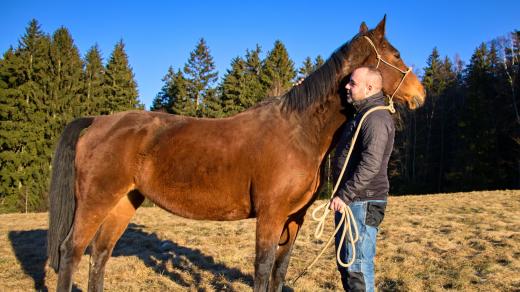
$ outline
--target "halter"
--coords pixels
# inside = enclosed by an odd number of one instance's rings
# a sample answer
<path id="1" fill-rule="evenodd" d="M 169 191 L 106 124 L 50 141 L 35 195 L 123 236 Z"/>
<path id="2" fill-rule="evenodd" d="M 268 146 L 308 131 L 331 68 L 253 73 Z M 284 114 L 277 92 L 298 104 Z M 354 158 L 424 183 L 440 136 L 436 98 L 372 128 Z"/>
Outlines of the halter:
<path id="1" fill-rule="evenodd" d="M 393 99 L 396 93 L 399 89 L 408 75 L 412 70 L 412 67 L 407 67 L 407 70 L 405 71 L 401 69 L 390 63 L 382 58 L 378 51 L 376 47 L 370 38 L 366 36 L 363 37 L 367 40 L 374 50 L 376 54 L 377 62 L 376 69 L 378 68 L 381 62 L 382 62 L 404 74 L 401 80 L 391 96 L 389 98 L 389 107 L 391 108 L 390 112 L 394 113 L 395 111 L 393 104 Z"/>

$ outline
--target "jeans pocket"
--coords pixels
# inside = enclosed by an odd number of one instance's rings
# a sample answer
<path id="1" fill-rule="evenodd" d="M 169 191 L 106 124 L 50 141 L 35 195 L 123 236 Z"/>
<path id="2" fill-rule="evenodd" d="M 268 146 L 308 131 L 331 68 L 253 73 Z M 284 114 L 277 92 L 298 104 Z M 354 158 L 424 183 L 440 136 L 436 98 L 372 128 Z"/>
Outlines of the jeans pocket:
<path id="1" fill-rule="evenodd" d="M 386 206 L 386 202 L 368 202 L 367 205 L 367 211 L 365 219 L 365 224 L 370 226 L 377 227 L 379 226 L 382 221 L 384 217 Z"/>

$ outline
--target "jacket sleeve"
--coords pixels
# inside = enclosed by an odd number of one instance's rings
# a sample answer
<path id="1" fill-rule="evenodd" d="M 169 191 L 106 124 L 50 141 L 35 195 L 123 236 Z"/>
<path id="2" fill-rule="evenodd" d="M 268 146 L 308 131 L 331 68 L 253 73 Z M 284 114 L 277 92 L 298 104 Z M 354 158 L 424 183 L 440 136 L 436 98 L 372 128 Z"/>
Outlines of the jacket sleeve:
<path id="1" fill-rule="evenodd" d="M 362 139 L 360 144 L 356 143 L 356 147 L 361 147 L 361 156 L 360 161 L 354 172 L 353 176 L 347 181 L 345 191 L 343 195 L 348 197 L 351 200 L 360 192 L 366 189 L 373 179 L 379 172 L 381 168 L 384 156 L 385 149 L 390 138 L 391 128 L 392 121 L 388 121 L 381 115 L 382 113 L 377 112 L 371 114 L 361 126 L 362 127 L 358 139 Z"/>

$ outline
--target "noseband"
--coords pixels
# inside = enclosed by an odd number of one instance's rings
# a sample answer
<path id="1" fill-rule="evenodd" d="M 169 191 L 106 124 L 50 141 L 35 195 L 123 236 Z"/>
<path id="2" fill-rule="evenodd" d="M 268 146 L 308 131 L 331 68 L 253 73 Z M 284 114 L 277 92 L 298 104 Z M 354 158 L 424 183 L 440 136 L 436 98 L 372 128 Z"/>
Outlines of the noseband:
<path id="1" fill-rule="evenodd" d="M 408 75 L 412 70 L 412 67 L 408 67 L 406 71 L 403 70 L 390 63 L 382 58 L 378 51 L 376 47 L 370 38 L 366 36 L 363 37 L 369 42 L 369 43 L 373 48 L 376 54 L 377 62 L 376 68 L 378 68 L 381 62 L 382 62 L 391 67 L 397 70 L 403 74 L 403 76 L 401 80 L 391 96 L 390 96 L 389 100 L 389 104 L 393 107 L 393 98 L 401 86 Z"/>

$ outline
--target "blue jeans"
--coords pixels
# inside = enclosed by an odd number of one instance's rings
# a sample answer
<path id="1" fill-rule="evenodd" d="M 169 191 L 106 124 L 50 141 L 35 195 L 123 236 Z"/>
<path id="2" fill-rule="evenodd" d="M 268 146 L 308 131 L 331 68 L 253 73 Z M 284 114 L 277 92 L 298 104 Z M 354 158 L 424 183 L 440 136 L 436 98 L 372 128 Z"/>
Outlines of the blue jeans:
<path id="1" fill-rule="evenodd" d="M 370 200 L 366 201 L 355 201 L 349 204 L 357 224 L 359 235 L 359 239 L 356 243 L 356 257 L 354 263 L 348 268 L 343 267 L 338 264 L 338 269 L 341 275 L 342 284 L 345 291 L 374 291 L 375 282 L 374 261 L 376 250 L 376 238 L 378 230 L 378 226 L 382 220 L 386 203 L 384 200 Z M 348 263 L 352 258 L 352 250 L 351 245 L 346 237 L 341 250 L 340 258 L 344 263 Z M 338 249 L 342 228 L 338 232 L 335 239 L 336 249 Z M 335 212 L 335 223 L 338 224 L 341 219 L 341 212 Z M 374 205 L 379 205 L 379 211 L 375 211 Z M 378 215 L 373 213 L 382 213 Z M 367 222 L 372 225 L 366 224 Z"/>

